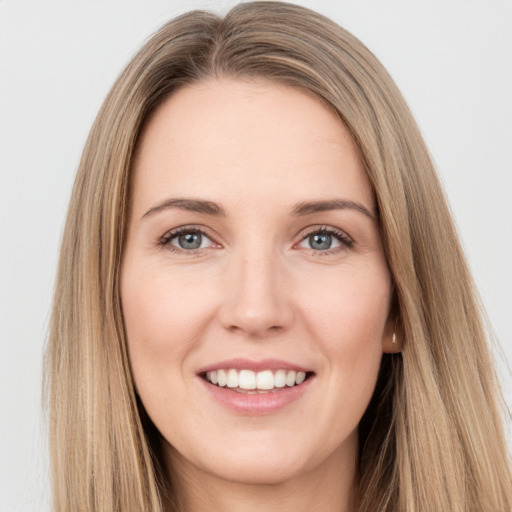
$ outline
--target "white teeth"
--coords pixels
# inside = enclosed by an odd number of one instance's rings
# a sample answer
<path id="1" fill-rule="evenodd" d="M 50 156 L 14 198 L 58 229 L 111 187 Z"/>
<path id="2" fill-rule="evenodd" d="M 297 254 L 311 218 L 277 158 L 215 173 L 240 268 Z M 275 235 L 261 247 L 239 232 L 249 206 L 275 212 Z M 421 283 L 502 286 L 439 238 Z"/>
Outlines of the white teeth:
<path id="1" fill-rule="evenodd" d="M 286 385 L 290 387 L 294 385 L 296 381 L 296 373 L 295 371 L 291 371 L 287 373 L 286 380 Z"/>
<path id="2" fill-rule="evenodd" d="M 284 370 L 279 370 L 275 373 L 274 378 L 274 383 L 275 387 L 280 388 L 284 387 L 286 384 L 286 371 Z"/>
<path id="3" fill-rule="evenodd" d="M 236 388 L 244 390 L 255 390 L 268 391 L 276 388 L 291 387 L 303 383 L 306 378 L 306 372 L 287 371 L 282 369 L 276 371 L 274 374 L 272 370 L 265 370 L 260 372 L 256 372 L 246 369 L 238 371 L 234 369 L 220 369 L 207 372 L 205 377 L 208 381 L 221 387 Z"/>
<path id="4" fill-rule="evenodd" d="M 251 390 L 256 389 L 256 373 L 250 370 L 241 370 L 238 375 L 239 383 L 239 387 L 242 389 Z"/>
<path id="5" fill-rule="evenodd" d="M 274 388 L 274 376 L 271 370 L 265 370 L 257 373 L 256 378 L 256 385 L 257 389 L 265 390 L 269 390 Z"/>
<path id="6" fill-rule="evenodd" d="M 230 369 L 228 372 L 227 379 L 227 387 L 232 388 L 237 388 L 239 384 L 238 372 L 234 369 Z"/>
<path id="7" fill-rule="evenodd" d="M 226 386 L 227 382 L 227 374 L 225 370 L 218 370 L 218 386 L 222 387 Z"/>

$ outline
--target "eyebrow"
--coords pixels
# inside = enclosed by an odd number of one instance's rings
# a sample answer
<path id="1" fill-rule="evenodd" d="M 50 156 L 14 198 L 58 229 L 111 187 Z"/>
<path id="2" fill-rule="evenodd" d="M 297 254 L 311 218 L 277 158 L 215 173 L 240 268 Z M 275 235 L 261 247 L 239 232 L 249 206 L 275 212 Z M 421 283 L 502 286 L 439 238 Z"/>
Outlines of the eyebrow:
<path id="1" fill-rule="evenodd" d="M 354 201 L 342 199 L 330 199 L 330 200 L 303 202 L 296 204 L 292 210 L 292 213 L 297 216 L 303 216 L 325 211 L 349 209 L 357 211 L 374 220 L 377 216 L 376 212 L 373 212 L 360 203 Z"/>
<path id="2" fill-rule="evenodd" d="M 174 208 L 214 216 L 222 217 L 226 216 L 225 210 L 219 205 L 210 201 L 182 198 L 172 198 L 166 200 L 151 208 L 144 214 L 142 218 L 147 217 L 164 210 Z"/>
<path id="3" fill-rule="evenodd" d="M 299 216 L 304 216 L 326 211 L 349 209 L 357 211 L 374 220 L 378 216 L 360 203 L 354 201 L 342 199 L 329 199 L 331 200 L 307 201 L 298 203 L 291 209 L 292 215 Z M 214 202 L 205 200 L 182 198 L 170 198 L 149 209 L 142 218 L 148 217 L 164 210 L 175 208 L 198 213 L 219 217 L 225 217 L 226 213 L 223 207 Z"/>

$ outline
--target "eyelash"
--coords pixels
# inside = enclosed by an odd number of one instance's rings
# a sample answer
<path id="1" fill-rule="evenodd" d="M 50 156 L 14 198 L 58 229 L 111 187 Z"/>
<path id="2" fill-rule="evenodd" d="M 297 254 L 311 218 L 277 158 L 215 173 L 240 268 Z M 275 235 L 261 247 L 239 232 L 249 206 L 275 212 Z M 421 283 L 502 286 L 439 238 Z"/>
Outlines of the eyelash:
<path id="1" fill-rule="evenodd" d="M 330 235 L 340 243 L 340 247 L 336 247 L 331 249 L 321 250 L 308 249 L 315 256 L 323 257 L 335 254 L 351 248 L 354 244 L 354 242 L 347 234 L 340 230 L 329 226 L 315 226 L 311 228 L 303 235 L 298 243 L 305 241 L 310 236 L 315 234 Z M 297 244 L 294 244 L 295 247 Z"/>
<path id="2" fill-rule="evenodd" d="M 315 234 L 330 235 L 339 242 L 340 246 L 332 249 L 320 250 L 308 249 L 313 255 L 322 257 L 331 255 L 353 247 L 354 241 L 342 231 L 328 226 L 315 226 L 308 229 L 301 237 L 299 241 L 294 244 L 294 247 L 306 240 L 310 236 Z M 157 245 L 179 254 L 186 254 L 190 256 L 200 255 L 206 248 L 188 249 L 184 249 L 171 245 L 171 241 L 182 234 L 193 233 L 199 234 L 208 238 L 214 243 L 213 239 L 202 226 L 187 225 L 179 227 L 169 231 L 165 235 L 160 238 Z"/>
<path id="3" fill-rule="evenodd" d="M 189 225 L 176 228 L 169 231 L 159 239 L 158 246 L 165 248 L 173 252 L 181 254 L 185 253 L 190 256 L 199 255 L 205 248 L 192 249 L 188 250 L 173 246 L 170 242 L 175 238 L 183 234 L 194 233 L 199 234 L 208 238 L 213 241 L 212 238 L 202 226 Z"/>

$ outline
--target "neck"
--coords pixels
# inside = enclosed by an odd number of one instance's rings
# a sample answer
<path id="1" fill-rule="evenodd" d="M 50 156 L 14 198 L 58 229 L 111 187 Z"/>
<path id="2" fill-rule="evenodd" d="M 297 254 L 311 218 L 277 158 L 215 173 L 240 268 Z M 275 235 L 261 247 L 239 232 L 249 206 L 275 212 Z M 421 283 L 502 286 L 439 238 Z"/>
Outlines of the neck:
<path id="1" fill-rule="evenodd" d="M 349 450 L 342 447 L 319 465 L 308 471 L 292 476 L 284 481 L 273 483 L 254 483 L 229 481 L 207 472 L 203 472 L 191 464 L 173 450 L 168 458 L 177 507 L 180 512 L 275 512 L 275 510 L 292 510 L 296 512 L 355 512 L 355 495 L 357 451 L 351 445 Z"/>

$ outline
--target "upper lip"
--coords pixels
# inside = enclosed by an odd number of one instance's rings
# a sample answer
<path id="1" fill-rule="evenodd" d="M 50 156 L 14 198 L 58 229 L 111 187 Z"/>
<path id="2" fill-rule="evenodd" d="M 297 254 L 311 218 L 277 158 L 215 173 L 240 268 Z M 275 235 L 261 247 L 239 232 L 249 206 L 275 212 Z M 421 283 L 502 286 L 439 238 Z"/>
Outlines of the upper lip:
<path id="1" fill-rule="evenodd" d="M 278 369 L 299 371 L 307 373 L 312 373 L 311 369 L 301 365 L 282 360 L 274 359 L 266 359 L 254 360 L 242 358 L 234 358 L 213 363 L 199 369 L 197 373 L 202 374 L 212 371 L 222 369 L 231 369 L 240 370 L 247 369 L 256 372 L 267 370 L 280 370 Z"/>

